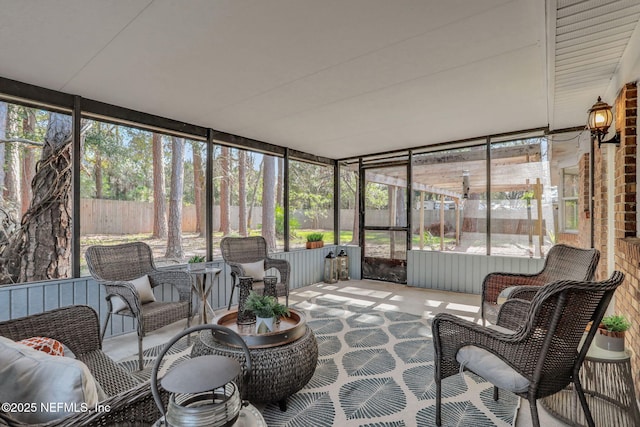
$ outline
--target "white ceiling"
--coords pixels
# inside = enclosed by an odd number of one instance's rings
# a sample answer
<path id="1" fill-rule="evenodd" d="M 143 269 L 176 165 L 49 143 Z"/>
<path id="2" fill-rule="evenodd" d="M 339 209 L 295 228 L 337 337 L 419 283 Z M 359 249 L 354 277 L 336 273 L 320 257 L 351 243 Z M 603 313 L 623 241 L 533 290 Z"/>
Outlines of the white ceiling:
<path id="1" fill-rule="evenodd" d="M 550 125 L 552 129 L 584 124 L 587 109 L 603 91 L 603 84 L 588 86 L 572 100 L 570 91 L 559 93 L 555 30 L 563 9 L 575 0 L 533 0 L 268 0 L 127 0 L 0 0 L 0 76 L 328 157 L 339 158 Z M 617 40 L 615 54 L 605 56 L 613 65 L 604 71 L 609 82 L 627 53 L 627 42 Z M 628 18 L 626 41 L 640 39 L 637 17 Z M 619 0 L 618 12 L 640 7 L 640 0 Z M 632 65 L 630 73 L 640 75 L 640 66 Z M 613 1 L 587 1 L 582 3 L 608 4 Z M 599 14 L 588 12 L 592 24 Z"/>

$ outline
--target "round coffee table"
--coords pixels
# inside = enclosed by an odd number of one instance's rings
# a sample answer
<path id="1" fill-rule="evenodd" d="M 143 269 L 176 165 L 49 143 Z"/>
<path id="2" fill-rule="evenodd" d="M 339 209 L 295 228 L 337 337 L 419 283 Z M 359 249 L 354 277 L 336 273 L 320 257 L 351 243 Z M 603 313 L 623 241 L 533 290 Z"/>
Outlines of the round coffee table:
<path id="1" fill-rule="evenodd" d="M 304 334 L 297 340 L 264 348 L 250 347 L 252 373 L 247 385 L 243 386 L 241 381 L 235 381 L 239 386 L 242 398 L 254 402 L 262 403 L 279 402 L 281 410 L 286 410 L 286 398 L 304 387 L 314 374 L 316 368 L 318 356 L 318 349 L 315 337 L 311 329 L 306 324 Z M 242 349 L 230 346 L 214 339 L 210 331 L 202 331 L 196 338 L 191 357 L 207 355 L 220 355 L 230 357 L 238 361 L 243 367 L 245 362 L 244 353 Z"/>

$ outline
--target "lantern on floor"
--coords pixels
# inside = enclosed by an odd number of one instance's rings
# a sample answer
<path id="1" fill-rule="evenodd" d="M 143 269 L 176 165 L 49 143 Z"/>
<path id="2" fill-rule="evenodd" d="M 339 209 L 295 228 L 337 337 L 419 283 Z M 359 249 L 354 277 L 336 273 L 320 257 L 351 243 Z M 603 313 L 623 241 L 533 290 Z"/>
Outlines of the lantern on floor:
<path id="1" fill-rule="evenodd" d="M 339 252 L 337 259 L 338 267 L 338 280 L 349 280 L 349 258 L 344 249 Z"/>
<path id="2" fill-rule="evenodd" d="M 233 331 L 220 325 L 206 324 L 190 328 L 177 335 L 166 345 L 158 356 L 154 364 L 151 376 L 151 389 L 155 402 L 164 417 L 154 425 L 171 426 L 190 426 L 194 427 L 215 426 L 230 426 L 237 420 L 242 406 L 239 389 L 233 380 L 239 377 L 242 370 L 238 361 L 228 357 L 215 355 L 201 356 L 183 361 L 172 367 L 160 381 L 163 388 L 170 393 L 168 405 L 166 411 L 158 389 L 158 374 L 163 358 L 169 349 L 181 338 L 194 332 L 206 329 L 218 330 L 232 337 L 236 344 L 244 349 L 246 371 L 242 381 L 244 385 L 251 368 L 249 349 L 243 339 Z"/>
<path id="3" fill-rule="evenodd" d="M 336 283 L 338 279 L 338 266 L 337 259 L 332 251 L 330 251 L 325 258 L 324 267 L 324 283 Z"/>

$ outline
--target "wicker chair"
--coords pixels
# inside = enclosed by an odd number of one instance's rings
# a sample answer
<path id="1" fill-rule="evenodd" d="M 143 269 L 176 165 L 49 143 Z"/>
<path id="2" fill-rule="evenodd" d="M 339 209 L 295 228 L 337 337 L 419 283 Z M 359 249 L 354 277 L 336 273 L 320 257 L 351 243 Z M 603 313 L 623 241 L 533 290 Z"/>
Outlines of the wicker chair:
<path id="1" fill-rule="evenodd" d="M 608 280 L 600 282 L 557 281 L 538 288 L 532 301 L 510 298 L 504 303 L 499 313 L 497 325 L 486 327 L 459 318 L 447 313 L 436 314 L 432 325 L 435 353 L 436 413 L 436 425 L 441 426 L 441 408 L 442 380 L 459 372 L 461 366 L 481 376 L 495 385 L 494 400 L 498 399 L 498 387 L 509 390 L 529 401 L 534 426 L 540 426 L 536 400 L 554 394 L 573 383 L 589 426 L 594 424 L 580 381 L 578 373 L 597 329 L 592 327 L 581 345 L 587 323 L 592 320 L 596 325 L 600 322 L 616 289 L 623 281 L 625 275 L 616 271 Z"/>
<path id="2" fill-rule="evenodd" d="M 246 275 L 244 270 L 242 264 L 264 261 L 264 271 L 273 268 L 279 271 L 280 277 L 280 281 L 276 286 L 277 296 L 286 296 L 286 305 L 288 305 L 290 270 L 290 265 L 288 261 L 284 260 L 269 258 L 266 240 L 260 236 L 242 238 L 226 237 L 222 239 L 220 245 L 223 258 L 226 263 L 230 266 L 233 283 L 229 300 L 228 309 L 231 308 L 234 290 L 238 283 L 238 278 Z M 253 286 L 253 290 L 260 294 L 264 291 L 264 283 L 261 281 L 254 281 Z"/>
<path id="3" fill-rule="evenodd" d="M 600 257 L 600 252 L 596 249 L 583 249 L 561 244 L 557 244 L 551 248 L 547 256 L 542 270 L 534 274 L 526 274 L 497 272 L 488 274 L 485 278 L 482 285 L 482 297 L 481 316 L 486 325 L 488 321 L 494 322 L 498 312 L 500 294 L 507 289 L 511 290 L 510 295 L 518 298 L 531 300 L 537 289 L 521 289 L 520 286 L 540 286 L 558 280 L 566 280 L 589 281 L 593 279 Z"/>
<path id="4" fill-rule="evenodd" d="M 135 318 L 137 322 L 137 327 L 139 358 L 139 370 L 143 368 L 143 349 L 142 344 L 145 334 L 185 318 L 187 319 L 187 328 L 190 324 L 192 307 L 191 286 L 191 276 L 185 271 L 159 271 L 154 264 L 150 247 L 142 242 L 135 242 L 109 246 L 92 246 L 88 248 L 85 255 L 90 273 L 97 282 L 105 286 L 107 295 L 108 312 L 101 335 L 103 338 L 112 313 L 112 297 L 117 296 L 123 299 L 128 307 L 113 314 Z M 175 302 L 163 302 L 155 301 L 142 304 L 135 289 L 129 281 L 147 274 L 152 288 L 166 284 L 171 285 L 178 291 L 179 301 Z"/>
<path id="5" fill-rule="evenodd" d="M 69 348 L 77 359 L 85 363 L 108 397 L 99 404 L 110 406 L 110 411 L 96 411 L 92 409 L 85 412 L 80 412 L 40 425 L 53 426 L 100 426 L 123 425 L 152 425 L 161 415 L 155 404 L 149 381 L 140 383 L 108 357 L 102 350 L 98 314 L 89 306 L 67 306 L 31 316 L 0 322 L 0 334 L 15 341 L 37 336 L 46 336 L 60 341 Z M 0 412 L 0 425 L 18 426 L 33 425 L 19 422 L 12 418 L 9 414 Z M 167 400 L 168 394 L 163 390 L 162 398 Z"/>

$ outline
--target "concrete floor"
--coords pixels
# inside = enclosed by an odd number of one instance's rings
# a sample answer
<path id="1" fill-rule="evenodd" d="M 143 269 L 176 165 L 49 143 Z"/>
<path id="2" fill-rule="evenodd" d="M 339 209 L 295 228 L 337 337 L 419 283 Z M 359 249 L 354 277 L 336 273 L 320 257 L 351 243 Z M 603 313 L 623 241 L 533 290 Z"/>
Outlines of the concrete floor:
<path id="1" fill-rule="evenodd" d="M 440 312 L 448 312 L 480 324 L 480 295 L 475 295 L 422 289 L 385 282 L 366 280 L 352 280 L 335 284 L 320 283 L 293 290 L 290 296 L 290 305 L 321 295 L 342 302 L 347 300 L 370 306 L 406 312 L 430 319 Z M 137 339 L 135 334 L 128 334 L 104 340 L 103 346 L 106 353 L 116 361 L 137 353 Z M 185 327 L 186 320 L 163 328 L 148 335 L 144 340 L 144 349 L 165 343 L 175 334 Z M 529 404 L 522 400 L 516 421 L 515 427 L 527 427 L 532 426 Z M 550 416 L 539 404 L 540 424 L 546 427 L 562 427 L 567 425 Z M 221 310 L 218 314 L 226 312 Z"/>

